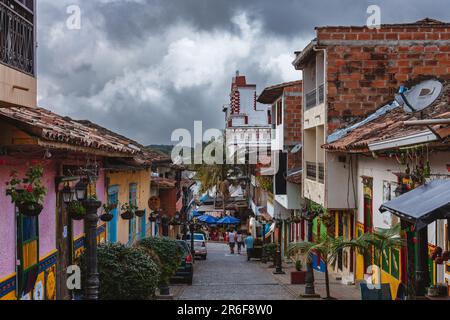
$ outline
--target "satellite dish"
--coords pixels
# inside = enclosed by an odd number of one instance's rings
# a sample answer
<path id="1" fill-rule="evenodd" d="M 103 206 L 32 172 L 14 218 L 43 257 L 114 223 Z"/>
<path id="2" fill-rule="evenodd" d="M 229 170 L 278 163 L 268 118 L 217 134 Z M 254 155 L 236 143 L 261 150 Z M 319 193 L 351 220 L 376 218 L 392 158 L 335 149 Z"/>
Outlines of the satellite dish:
<path id="1" fill-rule="evenodd" d="M 433 104 L 439 97 L 442 92 L 443 88 L 442 83 L 436 80 L 427 80 L 418 84 L 412 88 L 408 91 L 397 94 L 395 98 L 399 105 L 403 107 L 405 112 L 410 113 L 418 112 L 423 110 Z"/>
<path id="2" fill-rule="evenodd" d="M 294 146 L 291 151 L 292 154 L 298 153 L 302 148 L 303 147 L 302 144 L 297 144 L 299 145 Z"/>

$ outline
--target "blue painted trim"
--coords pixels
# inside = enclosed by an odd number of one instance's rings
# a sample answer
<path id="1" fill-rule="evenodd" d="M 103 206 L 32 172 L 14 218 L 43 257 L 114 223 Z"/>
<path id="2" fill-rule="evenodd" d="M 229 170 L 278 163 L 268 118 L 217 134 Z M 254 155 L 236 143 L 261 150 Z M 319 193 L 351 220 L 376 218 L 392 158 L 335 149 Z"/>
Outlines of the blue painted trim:
<path id="1" fill-rule="evenodd" d="M 1 283 L 0 284 L 0 298 L 1 298 L 12 292 L 16 290 L 16 276 L 12 276 L 12 277 L 8 279 Z"/>
<path id="2" fill-rule="evenodd" d="M 74 241 L 74 251 L 78 250 L 79 249 L 84 248 L 84 241 L 85 241 L 84 237 L 82 237 Z"/>
<path id="3" fill-rule="evenodd" d="M 49 268 L 57 263 L 57 258 L 58 254 L 56 251 L 54 254 L 46 258 L 40 262 L 39 267 L 39 274 L 45 271 Z"/>

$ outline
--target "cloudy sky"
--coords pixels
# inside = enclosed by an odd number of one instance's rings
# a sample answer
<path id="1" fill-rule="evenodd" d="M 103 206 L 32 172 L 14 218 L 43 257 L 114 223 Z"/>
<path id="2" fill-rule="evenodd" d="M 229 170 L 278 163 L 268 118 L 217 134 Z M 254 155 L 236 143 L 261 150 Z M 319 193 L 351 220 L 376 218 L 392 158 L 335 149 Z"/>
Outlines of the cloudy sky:
<path id="1" fill-rule="evenodd" d="M 231 80 L 236 70 L 247 76 L 249 81 L 257 84 L 259 91 L 268 85 L 299 79 L 300 75 L 291 65 L 294 51 L 301 49 L 314 37 L 314 26 L 331 25 L 365 24 L 368 15 L 366 11 L 369 4 L 378 4 L 382 11 L 382 23 L 409 22 L 428 17 L 450 21 L 450 0 L 431 1 L 417 0 L 398 1 L 332 0 L 327 1 L 273 0 L 38 0 L 38 55 L 39 105 L 53 111 L 78 119 L 88 119 L 146 144 L 169 143 L 172 130 L 179 128 L 192 129 L 194 120 L 203 120 L 205 128 L 220 128 L 224 127 L 221 106 L 227 103 Z M 74 4 L 81 9 L 81 29 L 68 30 L 66 22 L 69 17 L 67 7 Z"/>

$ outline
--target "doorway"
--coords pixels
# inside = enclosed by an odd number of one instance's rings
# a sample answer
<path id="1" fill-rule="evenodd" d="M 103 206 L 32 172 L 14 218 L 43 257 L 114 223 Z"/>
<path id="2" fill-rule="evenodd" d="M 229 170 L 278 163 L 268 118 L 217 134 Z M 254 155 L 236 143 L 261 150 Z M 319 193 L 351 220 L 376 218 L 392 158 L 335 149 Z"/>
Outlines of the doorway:
<path id="1" fill-rule="evenodd" d="M 367 177 L 363 177 L 364 193 L 364 200 L 363 204 L 364 214 L 364 233 L 369 233 L 373 232 L 373 178 Z M 366 272 L 369 266 L 373 265 L 373 251 L 371 248 L 364 257 L 364 272 Z"/>
<path id="2" fill-rule="evenodd" d="M 67 268 L 73 264 L 73 251 L 72 238 L 73 240 L 72 221 L 67 212 L 65 204 L 63 202 L 61 192 L 57 192 L 56 224 L 56 240 L 58 252 L 57 265 L 57 300 L 71 300 L 71 292 L 67 287 Z"/>

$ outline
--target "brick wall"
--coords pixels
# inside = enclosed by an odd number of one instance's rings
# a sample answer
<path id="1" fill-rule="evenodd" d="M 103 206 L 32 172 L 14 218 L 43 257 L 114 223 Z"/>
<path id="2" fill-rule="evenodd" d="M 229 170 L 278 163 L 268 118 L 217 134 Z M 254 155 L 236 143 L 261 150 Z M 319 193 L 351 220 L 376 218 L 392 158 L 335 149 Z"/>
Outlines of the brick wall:
<path id="1" fill-rule="evenodd" d="M 297 85 L 284 88 L 285 107 L 284 114 L 284 144 L 287 146 L 293 146 L 302 142 L 302 84 Z M 288 154 L 288 169 L 297 168 L 302 166 L 301 151 L 296 154 Z"/>
<path id="2" fill-rule="evenodd" d="M 440 23 L 433 21 L 424 21 L 417 24 L 399 25 L 386 25 L 379 30 L 362 27 L 329 27 L 317 28 L 318 44 L 327 48 L 328 133 L 351 122 L 360 120 L 383 105 L 393 100 L 394 95 L 400 86 L 420 76 L 434 76 L 446 79 L 450 73 L 450 24 Z"/>

